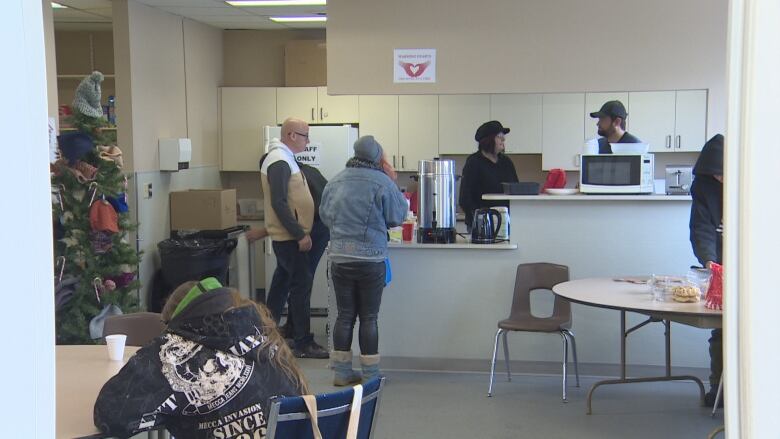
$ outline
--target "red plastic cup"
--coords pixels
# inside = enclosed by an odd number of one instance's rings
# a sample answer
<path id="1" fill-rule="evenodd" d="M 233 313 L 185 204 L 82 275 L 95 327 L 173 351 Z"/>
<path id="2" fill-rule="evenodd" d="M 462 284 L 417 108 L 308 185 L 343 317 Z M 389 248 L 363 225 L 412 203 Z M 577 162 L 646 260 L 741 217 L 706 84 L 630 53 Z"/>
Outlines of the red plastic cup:
<path id="1" fill-rule="evenodd" d="M 402 226 L 402 237 L 403 241 L 407 242 L 411 242 L 412 240 L 414 225 L 414 223 L 403 223 Z"/>

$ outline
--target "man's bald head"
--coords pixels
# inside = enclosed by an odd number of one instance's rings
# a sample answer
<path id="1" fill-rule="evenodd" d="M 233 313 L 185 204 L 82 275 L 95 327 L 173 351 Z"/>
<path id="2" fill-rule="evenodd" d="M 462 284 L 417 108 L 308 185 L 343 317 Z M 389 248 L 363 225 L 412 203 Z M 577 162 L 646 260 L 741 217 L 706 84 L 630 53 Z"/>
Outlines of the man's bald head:
<path id="1" fill-rule="evenodd" d="M 296 118 L 287 118 L 283 123 L 281 129 L 281 141 L 291 149 L 295 153 L 299 153 L 305 150 L 309 140 L 308 137 L 309 127 L 307 122 Z"/>

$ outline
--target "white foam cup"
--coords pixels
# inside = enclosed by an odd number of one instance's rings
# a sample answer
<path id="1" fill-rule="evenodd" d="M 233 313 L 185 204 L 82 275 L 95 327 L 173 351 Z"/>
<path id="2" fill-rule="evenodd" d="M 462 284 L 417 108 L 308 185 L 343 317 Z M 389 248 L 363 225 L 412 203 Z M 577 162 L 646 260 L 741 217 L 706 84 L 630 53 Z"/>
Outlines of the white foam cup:
<path id="1" fill-rule="evenodd" d="M 112 361 L 122 361 L 124 356 L 124 350 L 127 336 L 123 334 L 113 334 L 105 337 L 108 353 L 109 359 Z"/>

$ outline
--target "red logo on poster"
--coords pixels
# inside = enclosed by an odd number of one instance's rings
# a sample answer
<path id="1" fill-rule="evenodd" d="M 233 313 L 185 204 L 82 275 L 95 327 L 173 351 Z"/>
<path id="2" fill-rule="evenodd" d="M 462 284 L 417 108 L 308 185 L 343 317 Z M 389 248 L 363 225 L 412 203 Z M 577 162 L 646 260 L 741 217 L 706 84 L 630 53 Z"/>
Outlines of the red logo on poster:
<path id="1" fill-rule="evenodd" d="M 427 61 L 423 63 L 418 64 L 408 63 L 401 61 L 399 61 L 399 65 L 403 68 L 408 76 L 414 78 L 421 76 L 425 72 L 426 68 L 430 65 L 431 61 Z"/>

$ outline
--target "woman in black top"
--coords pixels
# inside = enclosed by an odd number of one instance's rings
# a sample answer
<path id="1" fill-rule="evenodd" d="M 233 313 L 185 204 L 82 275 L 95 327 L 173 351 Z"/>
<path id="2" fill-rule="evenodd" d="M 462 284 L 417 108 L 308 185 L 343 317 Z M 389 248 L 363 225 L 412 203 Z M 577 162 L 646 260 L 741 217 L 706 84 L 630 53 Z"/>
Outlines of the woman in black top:
<path id="1" fill-rule="evenodd" d="M 481 195 L 489 193 L 504 193 L 501 183 L 518 182 L 516 171 L 510 159 L 503 154 L 505 147 L 505 135 L 510 132 L 510 128 L 504 128 L 499 121 L 490 121 L 481 125 L 476 131 L 475 139 L 478 143 L 478 151 L 469 156 L 464 167 L 460 184 L 459 204 L 465 213 L 466 226 L 470 229 L 472 225 L 474 211 L 479 208 L 488 207 L 504 206 L 508 207 L 508 202 L 483 200 Z"/>

